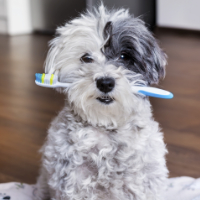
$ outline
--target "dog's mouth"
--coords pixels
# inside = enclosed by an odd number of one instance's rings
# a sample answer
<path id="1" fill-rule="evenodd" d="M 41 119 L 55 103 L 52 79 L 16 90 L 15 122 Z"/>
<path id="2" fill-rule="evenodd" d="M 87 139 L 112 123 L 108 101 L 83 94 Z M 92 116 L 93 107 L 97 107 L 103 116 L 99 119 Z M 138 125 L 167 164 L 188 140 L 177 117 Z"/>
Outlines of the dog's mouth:
<path id="1" fill-rule="evenodd" d="M 103 96 L 99 97 L 96 99 L 105 104 L 109 104 L 113 102 L 114 100 L 114 99 L 108 96 Z"/>

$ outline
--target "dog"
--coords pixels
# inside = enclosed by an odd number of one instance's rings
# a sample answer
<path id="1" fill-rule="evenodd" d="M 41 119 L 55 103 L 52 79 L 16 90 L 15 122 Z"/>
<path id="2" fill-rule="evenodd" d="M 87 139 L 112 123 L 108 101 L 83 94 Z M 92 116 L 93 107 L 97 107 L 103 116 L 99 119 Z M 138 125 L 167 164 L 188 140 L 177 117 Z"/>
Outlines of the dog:
<path id="1" fill-rule="evenodd" d="M 58 75 L 60 81 L 71 85 L 67 88 L 57 90 L 66 94 L 66 102 L 64 108 L 52 122 L 48 131 L 47 139 L 42 149 L 42 163 L 41 172 L 37 182 L 36 200 L 44 200 L 48 199 L 57 200 L 163 200 L 163 193 L 168 172 L 166 165 L 165 156 L 167 152 L 163 139 L 163 134 L 160 130 L 158 123 L 154 121 L 150 103 L 148 97 L 133 92 L 132 88 L 137 85 L 146 86 L 158 84 L 159 80 L 165 76 L 166 55 L 159 46 L 156 40 L 148 30 L 141 19 L 135 18 L 125 9 L 114 10 L 108 11 L 103 4 L 93 11 L 88 11 L 57 29 L 57 35 L 51 42 L 45 65 L 45 73 Z"/>

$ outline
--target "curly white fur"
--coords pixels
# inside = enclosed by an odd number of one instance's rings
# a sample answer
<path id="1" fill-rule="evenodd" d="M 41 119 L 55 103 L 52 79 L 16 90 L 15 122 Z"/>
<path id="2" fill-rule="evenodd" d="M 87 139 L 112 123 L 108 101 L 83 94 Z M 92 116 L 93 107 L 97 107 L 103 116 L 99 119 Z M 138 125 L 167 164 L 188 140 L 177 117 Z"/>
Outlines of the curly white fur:
<path id="1" fill-rule="evenodd" d="M 56 118 L 52 122 L 49 130 L 47 139 L 42 149 L 43 155 L 41 173 L 37 183 L 37 193 L 36 200 L 50 199 L 57 200 L 161 200 L 165 181 L 168 172 L 165 161 L 166 148 L 163 139 L 163 135 L 160 131 L 158 123 L 152 119 L 151 106 L 148 98 L 133 93 L 131 88 L 135 85 L 148 84 L 157 82 L 163 72 L 166 62 L 165 57 L 155 42 L 151 44 L 146 40 L 152 40 L 152 36 L 147 30 L 139 19 L 133 19 L 125 9 L 108 12 L 102 4 L 94 13 L 88 13 L 57 29 L 59 36 L 51 42 L 51 48 L 47 57 L 45 69 L 47 73 L 56 73 L 61 82 L 71 82 L 71 87 L 60 91 L 66 93 L 66 105 Z M 112 36 L 112 42 L 120 38 L 126 29 L 130 33 L 126 25 L 119 34 L 119 28 L 128 18 L 133 21 L 129 28 L 140 34 L 130 36 L 140 53 L 135 56 L 135 67 L 131 71 L 126 63 L 122 62 L 115 56 L 109 60 L 107 56 L 110 51 L 106 45 Z M 109 104 L 100 103 L 97 99 L 103 93 L 96 87 L 96 80 L 102 77 L 113 77 L 116 83 L 114 89 L 108 94 L 115 101 Z M 84 63 L 79 59 L 86 53 L 90 54 L 94 61 L 90 63 Z M 112 34 L 104 35 L 106 24 L 112 21 Z M 143 59 L 142 64 L 146 66 L 145 71 L 138 71 L 140 64 L 139 54 Z M 113 45 L 113 51 L 119 48 Z M 152 49 L 150 53 L 147 48 Z M 146 57 L 147 52 L 150 58 Z M 132 42 L 124 42 L 128 44 Z"/>

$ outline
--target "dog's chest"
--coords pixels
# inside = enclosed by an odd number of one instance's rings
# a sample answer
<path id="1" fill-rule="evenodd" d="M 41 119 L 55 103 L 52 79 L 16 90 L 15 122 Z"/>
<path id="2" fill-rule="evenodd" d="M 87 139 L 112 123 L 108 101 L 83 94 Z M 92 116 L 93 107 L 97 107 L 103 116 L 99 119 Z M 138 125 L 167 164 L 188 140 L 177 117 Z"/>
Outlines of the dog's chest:
<path id="1" fill-rule="evenodd" d="M 114 188 L 122 192 L 124 185 L 133 185 L 133 189 L 137 184 L 137 189 L 140 185 L 141 192 L 144 189 L 141 183 L 147 181 L 147 174 L 149 174 L 149 170 L 155 172 L 154 162 L 153 160 L 157 155 L 156 151 L 152 154 L 154 144 L 151 139 L 147 135 L 144 128 L 140 129 L 132 124 L 117 130 L 111 131 L 101 128 L 97 128 L 90 126 L 86 126 L 79 124 L 75 124 L 56 123 L 56 126 L 52 126 L 49 131 L 48 140 L 44 148 L 44 166 L 49 173 L 49 185 L 56 190 L 58 189 L 65 192 L 68 196 L 70 193 L 77 194 L 77 190 L 82 195 L 89 195 L 88 191 L 96 191 L 96 193 L 109 195 Z M 147 142 L 151 144 L 149 146 Z"/>
<path id="2" fill-rule="evenodd" d="M 43 165 L 48 172 L 49 176 L 48 184 L 55 190 L 64 191 L 65 195 L 77 194 L 78 190 L 80 195 L 86 195 L 95 190 L 97 194 L 106 194 L 107 196 L 111 195 L 113 188 L 122 192 L 124 185 L 132 184 L 136 185 L 141 182 L 140 177 L 145 178 L 143 174 L 143 169 L 145 165 L 145 152 L 147 152 L 146 137 L 143 129 L 139 129 L 133 122 L 123 127 L 116 130 L 107 130 L 103 128 L 88 126 L 81 123 L 76 123 L 68 120 L 67 122 L 68 123 L 55 121 L 49 130 L 48 139 L 44 147 L 44 156 Z M 98 198 L 102 200 L 106 198 Z"/>
<path id="3" fill-rule="evenodd" d="M 69 160 L 69 166 L 66 167 L 72 168 L 71 166 L 75 167 L 76 171 L 78 174 L 79 179 L 87 179 L 88 177 L 96 179 L 101 177 L 101 179 L 104 178 L 108 179 L 108 177 L 117 178 L 124 173 L 125 169 L 133 166 L 133 163 L 136 158 L 136 152 L 134 148 L 134 136 L 133 130 L 120 131 L 109 131 L 96 128 L 90 127 L 88 128 L 83 128 L 72 131 L 68 133 L 68 139 L 71 143 L 67 145 L 69 145 L 68 149 L 65 154 Z"/>

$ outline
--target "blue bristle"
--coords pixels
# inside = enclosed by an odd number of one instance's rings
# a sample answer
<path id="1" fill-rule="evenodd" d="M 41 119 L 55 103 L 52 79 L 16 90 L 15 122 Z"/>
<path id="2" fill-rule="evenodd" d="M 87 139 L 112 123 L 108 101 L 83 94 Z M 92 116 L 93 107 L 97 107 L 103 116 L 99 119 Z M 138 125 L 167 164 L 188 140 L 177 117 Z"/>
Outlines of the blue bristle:
<path id="1" fill-rule="evenodd" d="M 42 74 L 38 74 L 38 79 L 41 84 L 42 82 Z"/>
<path id="2" fill-rule="evenodd" d="M 37 76 L 38 77 L 37 73 L 36 72 L 35 77 L 37 82 L 38 80 Z"/>
<path id="3" fill-rule="evenodd" d="M 36 80 L 37 82 L 41 83 L 41 80 L 42 74 L 38 73 L 35 74 Z"/>
<path id="4" fill-rule="evenodd" d="M 37 78 L 37 74 L 36 72 L 35 77 L 36 81 L 38 81 Z"/>

